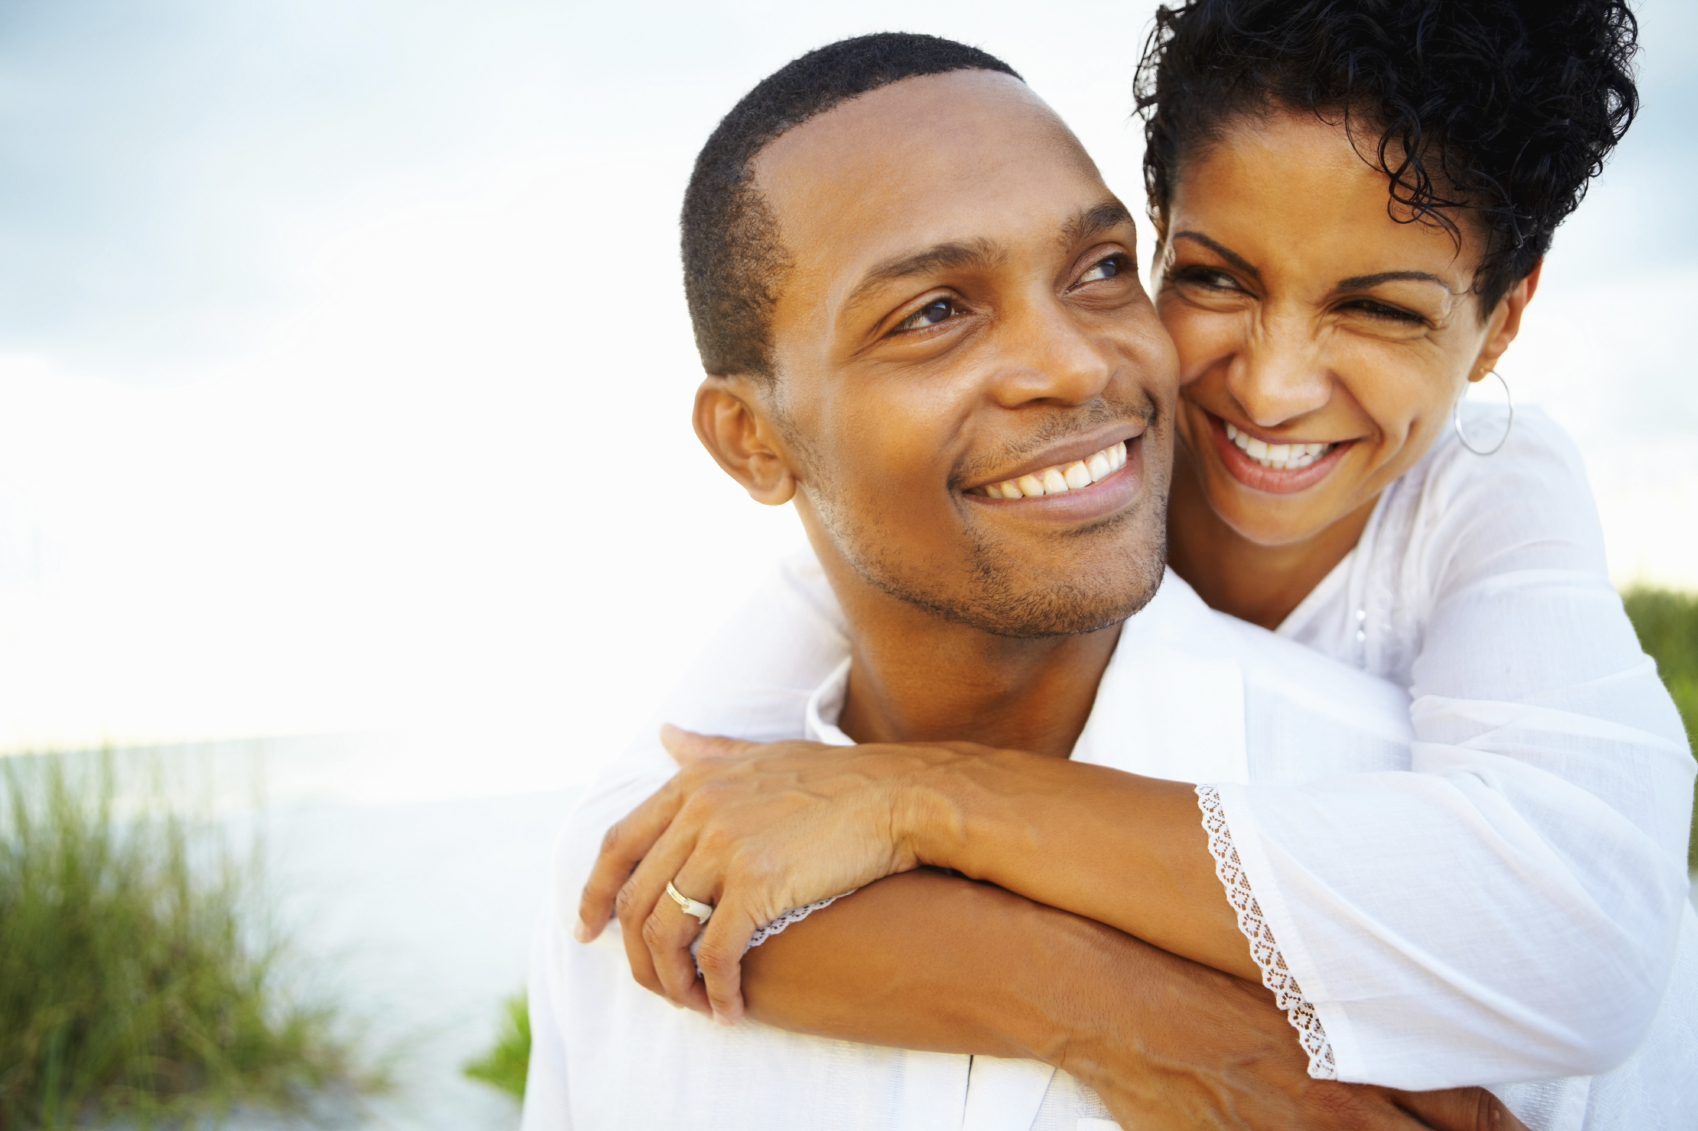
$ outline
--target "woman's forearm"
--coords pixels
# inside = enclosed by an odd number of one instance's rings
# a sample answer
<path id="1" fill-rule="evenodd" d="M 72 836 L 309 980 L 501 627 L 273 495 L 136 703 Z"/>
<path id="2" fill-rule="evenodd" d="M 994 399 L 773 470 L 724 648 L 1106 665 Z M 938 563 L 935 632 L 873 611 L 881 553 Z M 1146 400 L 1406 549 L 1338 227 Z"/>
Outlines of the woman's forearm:
<path id="1" fill-rule="evenodd" d="M 1136 955 L 1150 949 L 1104 926 L 1033 902 L 994 887 L 922 869 L 877 882 L 795 924 L 748 952 L 744 960 L 744 992 L 750 1016 L 785 1029 L 903 1048 L 1059 1061 L 1071 1035 L 1081 1032 L 1088 1020 L 1077 1009 L 1092 996 L 1081 992 L 1088 980 L 1119 977 L 1110 958 Z"/>
<path id="2" fill-rule="evenodd" d="M 1043 1061 L 1070 1073 L 1094 1090 L 1125 1127 L 1208 1128 L 1412 1131 L 1421 1126 L 1456 1131 L 1521 1127 L 1490 1095 L 1476 1088 L 1414 1095 L 1308 1078 L 1303 1054 L 1283 1013 L 1262 988 L 1156 949 L 1111 928 L 979 883 L 924 869 L 879 881 L 793 925 L 749 953 L 744 964 L 745 996 L 752 1017 L 787 1030 L 895 1047 Z"/>
<path id="3" fill-rule="evenodd" d="M 989 882 L 1039 902 L 1104 923 L 1181 956 L 1243 978 L 1259 980 L 1259 972 L 1216 872 L 1193 786 L 1023 752 L 975 749 L 935 760 L 926 773 L 915 775 L 906 817 L 917 856 L 926 863 Z"/>

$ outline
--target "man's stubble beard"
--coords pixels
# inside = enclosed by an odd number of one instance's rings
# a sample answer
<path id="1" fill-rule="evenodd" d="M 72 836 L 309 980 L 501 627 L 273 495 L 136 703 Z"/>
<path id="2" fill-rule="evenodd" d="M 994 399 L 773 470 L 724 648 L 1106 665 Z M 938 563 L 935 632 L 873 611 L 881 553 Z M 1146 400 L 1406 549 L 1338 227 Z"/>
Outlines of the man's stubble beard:
<path id="1" fill-rule="evenodd" d="M 876 525 L 864 523 L 831 492 L 810 489 L 807 493 L 813 509 L 839 554 L 862 579 L 879 591 L 944 620 L 999 637 L 1033 639 L 1087 633 L 1118 624 L 1138 612 L 1154 597 L 1166 570 L 1166 513 L 1171 461 L 1158 482 L 1146 481 L 1143 505 L 1104 519 L 1069 535 L 1081 541 L 1108 534 L 1130 522 L 1144 527 L 1143 535 L 1115 565 L 1130 572 L 1123 584 L 1089 588 L 1065 581 L 1050 585 L 1020 584 L 1019 579 L 1029 571 L 1009 565 L 1005 553 L 971 530 L 967 558 L 969 580 L 960 593 L 935 584 L 936 574 L 886 550 L 891 539 L 882 537 Z"/>
<path id="2" fill-rule="evenodd" d="M 914 577 L 884 558 L 868 560 L 846 555 L 846 559 L 862 578 L 881 591 L 944 620 L 964 625 L 993 636 L 1020 639 L 1035 639 L 1087 633 L 1121 623 L 1139 611 L 1154 597 L 1164 575 L 1166 553 L 1165 498 L 1152 504 L 1155 528 L 1118 565 L 1132 574 L 1125 585 L 1097 589 L 1066 582 L 1034 587 L 1017 585 L 1014 571 L 999 560 L 1002 556 L 976 539 L 969 556 L 973 582 L 967 595 L 949 594 L 925 585 L 923 576 Z M 1139 520 L 1142 516 L 1134 512 L 1116 516 L 1080 534 Z"/>

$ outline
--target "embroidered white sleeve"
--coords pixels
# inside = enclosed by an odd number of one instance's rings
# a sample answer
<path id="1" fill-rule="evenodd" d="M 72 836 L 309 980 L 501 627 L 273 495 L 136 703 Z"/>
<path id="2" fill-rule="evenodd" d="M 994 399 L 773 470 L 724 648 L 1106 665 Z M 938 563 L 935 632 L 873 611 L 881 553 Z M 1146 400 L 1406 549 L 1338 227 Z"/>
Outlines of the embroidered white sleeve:
<path id="1" fill-rule="evenodd" d="M 1251 944 L 1252 956 L 1261 971 L 1264 985 L 1274 992 L 1278 1006 L 1285 1010 L 1309 1059 L 1308 1075 L 1317 1079 L 1337 1079 L 1333 1050 L 1318 1016 L 1287 967 L 1286 962 L 1256 900 L 1233 844 L 1217 788 L 1203 783 L 1196 788 L 1209 846 L 1219 878 L 1236 913 L 1238 926 Z"/>

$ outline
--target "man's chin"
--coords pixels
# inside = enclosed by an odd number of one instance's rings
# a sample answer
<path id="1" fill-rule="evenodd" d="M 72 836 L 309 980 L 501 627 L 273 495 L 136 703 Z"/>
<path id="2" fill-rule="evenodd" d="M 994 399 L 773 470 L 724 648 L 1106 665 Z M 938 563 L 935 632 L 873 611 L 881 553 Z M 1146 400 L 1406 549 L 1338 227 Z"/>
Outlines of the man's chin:
<path id="1" fill-rule="evenodd" d="M 1113 570 L 1091 570 L 1081 581 L 1047 582 L 1005 574 L 993 567 L 980 570 L 971 594 L 942 593 L 920 580 L 862 574 L 878 589 L 943 620 L 964 625 L 993 636 L 1016 639 L 1038 639 L 1087 633 L 1117 625 L 1138 612 L 1154 597 L 1164 575 L 1165 549 L 1158 544 L 1145 553 L 1120 559 Z"/>

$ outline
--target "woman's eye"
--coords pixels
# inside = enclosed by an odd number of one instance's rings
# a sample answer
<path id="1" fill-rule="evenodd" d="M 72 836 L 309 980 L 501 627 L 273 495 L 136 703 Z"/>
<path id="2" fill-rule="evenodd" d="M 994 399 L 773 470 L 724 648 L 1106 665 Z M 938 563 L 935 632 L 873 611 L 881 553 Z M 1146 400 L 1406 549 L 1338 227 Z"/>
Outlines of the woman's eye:
<path id="1" fill-rule="evenodd" d="M 1126 268 L 1125 257 L 1118 255 L 1114 255 L 1101 260 L 1082 274 L 1078 281 L 1079 284 L 1104 280 L 1118 276 Z"/>
<path id="2" fill-rule="evenodd" d="M 1427 321 L 1424 317 L 1407 310 L 1371 300 L 1358 300 L 1347 307 L 1375 318 L 1415 325 L 1425 325 Z"/>
<path id="3" fill-rule="evenodd" d="M 1178 283 L 1193 285 L 1215 290 L 1239 290 L 1237 282 L 1229 273 L 1216 268 L 1194 266 L 1181 269 L 1173 274 Z"/>
<path id="4" fill-rule="evenodd" d="M 895 329 L 899 331 L 925 328 L 936 325 L 946 320 L 958 311 L 953 300 L 948 298 L 939 298 L 925 305 L 898 324 Z"/>

